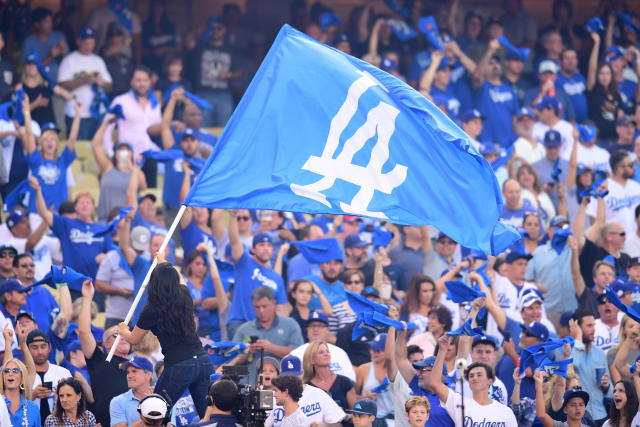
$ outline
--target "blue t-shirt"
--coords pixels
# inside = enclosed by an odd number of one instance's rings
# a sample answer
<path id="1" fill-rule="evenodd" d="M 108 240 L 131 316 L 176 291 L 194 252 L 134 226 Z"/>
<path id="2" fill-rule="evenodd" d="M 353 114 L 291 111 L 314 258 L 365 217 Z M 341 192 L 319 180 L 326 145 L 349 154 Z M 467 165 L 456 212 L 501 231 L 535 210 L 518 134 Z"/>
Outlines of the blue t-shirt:
<path id="1" fill-rule="evenodd" d="M 255 319 L 255 312 L 252 305 L 251 298 L 251 294 L 257 287 L 264 286 L 270 288 L 274 292 L 277 304 L 283 304 L 287 302 L 286 293 L 283 281 L 280 275 L 276 273 L 273 269 L 265 267 L 257 263 L 245 250 L 242 255 L 235 263 L 235 282 L 233 292 L 232 300 L 228 316 L 228 321 L 249 321 Z"/>
<path id="2" fill-rule="evenodd" d="M 198 227 L 193 220 L 192 220 L 186 228 L 180 230 L 181 240 L 185 258 L 196 248 L 199 243 L 203 242 L 212 249 L 216 249 L 216 244 L 215 237 L 211 234 L 207 233 Z"/>
<path id="3" fill-rule="evenodd" d="M 179 208 L 181 202 L 180 197 L 180 191 L 184 175 L 182 167 L 182 163 L 184 159 L 189 157 L 185 156 L 182 150 L 177 150 L 173 149 L 167 151 L 178 151 L 175 153 L 178 158 L 162 161 L 165 165 L 165 177 L 163 191 L 163 200 L 166 205 L 173 208 Z M 195 174 L 193 170 L 191 170 L 191 180 L 192 184 Z"/>
<path id="4" fill-rule="evenodd" d="M 408 69 L 407 76 L 408 81 L 413 82 L 411 81 L 419 82 L 420 79 L 425 70 L 428 68 L 431 62 L 431 55 L 429 50 L 424 50 L 419 52 L 414 55 Z"/>
<path id="5" fill-rule="evenodd" d="M 9 410 L 9 417 L 13 426 L 24 426 L 23 421 L 26 411 L 27 426 L 32 427 L 42 427 L 39 406 L 34 402 L 26 400 L 24 396 L 20 395 L 20 404 L 15 414 L 12 414 Z M 0 398 L 4 398 L 7 409 L 9 408 L 11 403 L 7 397 L 1 394 Z"/>
<path id="6" fill-rule="evenodd" d="M 485 80 L 482 86 L 474 92 L 474 102 L 478 110 L 486 117 L 480 137 L 482 141 L 488 141 L 496 143 L 506 147 L 510 141 L 511 143 L 514 135 L 512 116 L 516 115 L 518 110 L 518 103 L 516 95 L 511 87 L 503 83 L 495 85 Z"/>
<path id="7" fill-rule="evenodd" d="M 456 62 L 451 71 L 451 83 L 455 96 L 460 101 L 460 111 L 463 112 L 472 109 L 473 107 L 472 85 L 467 70 L 458 62 Z"/>
<path id="8" fill-rule="evenodd" d="M 90 386 L 91 383 L 89 373 L 87 367 L 79 368 L 74 365 L 73 365 L 65 358 L 64 357 L 60 365 L 70 371 L 73 377 L 74 376 L 76 372 L 80 372 L 86 380 Z"/>
<path id="9" fill-rule="evenodd" d="M 425 396 L 429 400 L 430 406 L 430 414 L 429 419 L 426 425 L 432 426 L 445 427 L 454 426 L 454 422 L 448 414 L 445 408 L 441 406 L 441 402 L 439 398 L 436 394 L 422 388 L 418 384 L 418 378 L 416 374 L 409 385 L 412 396 Z"/>
<path id="10" fill-rule="evenodd" d="M 199 327 L 209 327 L 209 316 L 207 311 L 202 309 L 202 307 L 195 307 L 198 313 Z M 202 294 L 204 290 L 205 283 L 203 283 L 203 289 L 201 290 L 197 288 L 187 279 L 186 282 L 188 288 L 191 296 L 194 301 L 198 299 L 202 299 Z M 207 280 L 209 277 L 207 275 Z"/>
<path id="11" fill-rule="evenodd" d="M 88 276 L 94 279 L 98 269 L 98 265 L 95 260 L 97 255 L 108 252 L 112 246 L 112 240 L 110 235 L 95 236 L 94 233 L 103 226 L 92 223 L 87 223 L 81 220 L 58 215 L 54 214 L 52 230 L 55 236 L 59 238 L 65 264 L 78 272 Z M 81 284 L 69 284 L 70 289 L 81 291 Z"/>
<path id="12" fill-rule="evenodd" d="M 631 112 L 635 97 L 635 93 L 637 84 L 629 80 L 626 79 L 619 83 L 619 89 L 620 93 L 623 103 L 623 108 L 627 113 Z"/>
<path id="13" fill-rule="evenodd" d="M 134 295 L 137 295 L 139 290 L 150 267 L 151 267 L 152 261 L 142 256 L 137 255 L 131 269 L 133 273 L 134 283 Z M 147 292 L 144 292 L 134 313 L 132 320 L 132 325 L 136 324 L 142 309 L 147 305 Z"/>
<path id="14" fill-rule="evenodd" d="M 207 318 L 206 323 L 209 327 L 209 338 L 215 341 L 219 341 L 221 339 L 219 310 L 201 310 Z M 202 289 L 201 296 L 203 300 L 212 297 L 216 297 L 214 285 L 210 275 L 207 275 Z M 223 289 L 228 293 L 230 282 L 221 278 Z"/>
<path id="15" fill-rule="evenodd" d="M 314 282 L 319 288 L 332 306 L 339 304 L 347 300 L 347 298 L 343 282 L 338 280 L 336 283 L 332 284 L 327 283 L 322 277 L 316 276 L 308 276 L 304 279 Z M 323 310 L 319 299 L 314 292 L 308 306 L 312 310 Z"/>
<path id="16" fill-rule="evenodd" d="M 435 86 L 435 85 L 431 87 L 431 91 L 430 93 L 432 97 L 440 97 L 447 100 L 446 106 L 451 118 L 456 118 L 459 114 L 461 105 L 460 101 L 456 98 L 452 84 L 449 84 L 444 91 L 442 90 Z"/>
<path id="17" fill-rule="evenodd" d="M 34 52 L 42 59 L 47 58 L 48 57 L 52 47 L 53 47 L 62 41 L 67 46 L 66 38 L 60 31 L 52 31 L 49 37 L 46 41 L 42 41 L 34 35 L 30 35 L 23 41 L 21 56 L 23 64 L 27 57 Z M 59 57 L 49 63 L 45 68 L 47 73 L 54 82 L 57 82 L 59 68 L 63 55 L 60 55 Z"/>
<path id="18" fill-rule="evenodd" d="M 50 331 L 51 327 L 52 319 L 50 314 L 53 309 L 58 308 L 58 304 L 52 294 L 46 289 L 38 285 L 37 287 L 33 288 L 27 296 L 26 304 L 22 309 L 33 313 L 39 329 L 46 331 Z"/>
<path id="19" fill-rule="evenodd" d="M 42 189 L 42 193 L 47 207 L 53 204 L 56 212 L 60 204 L 68 199 L 67 176 L 67 169 L 76 157 L 75 151 L 70 151 L 66 146 L 56 161 L 43 159 L 40 152 L 36 149 L 28 158 L 29 168 L 32 174 L 37 177 Z M 37 212 L 35 197 L 31 197 L 29 201 L 29 212 Z"/>
<path id="20" fill-rule="evenodd" d="M 574 108 L 576 120 L 581 123 L 588 119 L 588 114 L 587 101 L 585 93 L 586 89 L 586 79 L 578 72 L 570 77 L 566 77 L 563 73 L 558 73 L 556 84 L 559 87 L 569 96 Z"/>
<path id="21" fill-rule="evenodd" d="M 326 235 L 331 229 L 333 224 L 333 220 L 325 215 L 321 214 L 313 218 L 309 223 L 309 225 L 316 225 L 320 227 Z"/>

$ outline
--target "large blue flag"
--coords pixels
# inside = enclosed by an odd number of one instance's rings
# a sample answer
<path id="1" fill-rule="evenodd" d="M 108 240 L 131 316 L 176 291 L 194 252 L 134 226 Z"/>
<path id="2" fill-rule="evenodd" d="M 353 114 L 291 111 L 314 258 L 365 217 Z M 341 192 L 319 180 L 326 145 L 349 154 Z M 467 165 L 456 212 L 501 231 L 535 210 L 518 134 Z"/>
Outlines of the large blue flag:
<path id="1" fill-rule="evenodd" d="M 460 244 L 492 254 L 500 253 L 519 237 L 516 231 L 498 221 L 502 208 L 502 198 L 496 178 L 489 164 L 477 151 L 466 134 L 434 105 L 403 82 L 371 65 L 320 43 L 285 24 L 280 32 L 185 200 L 184 205 L 223 208 L 273 209 L 284 211 L 359 215 L 409 225 L 431 224 Z"/>

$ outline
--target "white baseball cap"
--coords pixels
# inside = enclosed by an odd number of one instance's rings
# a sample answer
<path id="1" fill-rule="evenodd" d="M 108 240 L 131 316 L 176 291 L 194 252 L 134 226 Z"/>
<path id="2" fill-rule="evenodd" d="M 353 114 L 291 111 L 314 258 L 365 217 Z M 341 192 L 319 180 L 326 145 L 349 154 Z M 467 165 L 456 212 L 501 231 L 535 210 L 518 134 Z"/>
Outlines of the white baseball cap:
<path id="1" fill-rule="evenodd" d="M 155 396 L 151 396 L 146 398 L 141 402 L 139 406 L 140 414 L 145 418 L 155 420 L 159 419 L 163 419 L 166 415 L 168 408 L 167 404 L 164 400 L 159 397 Z"/>

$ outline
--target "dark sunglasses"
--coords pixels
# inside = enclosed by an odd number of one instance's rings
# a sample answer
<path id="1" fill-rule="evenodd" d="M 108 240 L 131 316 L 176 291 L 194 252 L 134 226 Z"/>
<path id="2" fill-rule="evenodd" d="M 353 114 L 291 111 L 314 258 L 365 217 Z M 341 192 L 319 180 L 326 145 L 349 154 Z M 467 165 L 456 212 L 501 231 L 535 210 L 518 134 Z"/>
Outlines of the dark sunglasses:
<path id="1" fill-rule="evenodd" d="M 237 216 L 237 220 L 249 221 L 251 219 L 250 216 Z"/>
<path id="2" fill-rule="evenodd" d="M 621 237 L 625 237 L 626 236 L 626 232 L 624 231 L 620 232 L 610 232 L 607 234 L 612 234 L 617 235 Z"/>
<path id="3" fill-rule="evenodd" d="M 22 371 L 18 368 L 4 368 L 4 373 L 11 373 L 11 372 L 15 374 L 19 373 Z"/>
<path id="4" fill-rule="evenodd" d="M 1 252 L 0 254 L 0 258 L 4 258 L 8 257 L 15 258 L 16 255 L 12 252 Z"/>

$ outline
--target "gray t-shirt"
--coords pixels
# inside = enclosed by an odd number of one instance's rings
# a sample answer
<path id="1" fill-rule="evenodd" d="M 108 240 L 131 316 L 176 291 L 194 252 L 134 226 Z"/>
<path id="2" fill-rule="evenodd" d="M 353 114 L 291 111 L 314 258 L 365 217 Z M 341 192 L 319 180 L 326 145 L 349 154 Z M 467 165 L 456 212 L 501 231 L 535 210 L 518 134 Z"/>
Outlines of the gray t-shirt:
<path id="1" fill-rule="evenodd" d="M 640 354 L 640 349 L 630 349 L 627 359 L 627 364 L 633 365 Z M 613 366 L 617 351 L 616 347 L 612 347 L 612 348 L 608 350 L 606 354 L 607 362 L 608 366 Z"/>
<path id="2" fill-rule="evenodd" d="M 128 273 L 119 265 L 120 261 L 120 256 L 116 250 L 108 251 L 100 264 L 96 276 L 96 280 L 100 280 L 106 282 L 115 287 L 134 290 L 134 281 L 132 276 Z M 133 301 L 135 296 L 127 298 L 119 295 L 108 295 L 106 302 L 106 318 L 124 319 Z"/>

